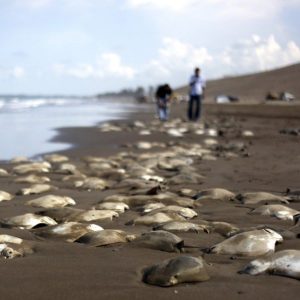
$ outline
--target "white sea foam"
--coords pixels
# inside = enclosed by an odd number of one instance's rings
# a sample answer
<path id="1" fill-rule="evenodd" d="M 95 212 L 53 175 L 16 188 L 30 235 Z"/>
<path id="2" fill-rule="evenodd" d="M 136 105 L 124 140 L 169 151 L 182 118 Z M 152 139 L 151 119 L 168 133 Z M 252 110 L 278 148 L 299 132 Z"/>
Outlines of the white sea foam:
<path id="1" fill-rule="evenodd" d="M 1 110 L 5 105 L 5 101 L 4 100 L 0 100 L 0 112 Z"/>
<path id="2" fill-rule="evenodd" d="M 93 99 L 71 98 L 61 98 L 41 97 L 0 97 L 0 112 L 13 112 L 26 110 L 33 109 L 41 107 L 50 106 L 61 106 L 80 105 L 88 101 L 93 103 Z"/>

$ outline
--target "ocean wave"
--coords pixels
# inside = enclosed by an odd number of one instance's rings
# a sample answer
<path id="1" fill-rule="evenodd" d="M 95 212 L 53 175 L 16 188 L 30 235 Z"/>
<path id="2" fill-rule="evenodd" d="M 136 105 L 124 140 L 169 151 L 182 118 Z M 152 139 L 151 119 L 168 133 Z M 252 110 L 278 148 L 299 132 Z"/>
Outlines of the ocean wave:
<path id="1" fill-rule="evenodd" d="M 1 109 L 1 108 L 5 106 L 5 101 L 4 100 L 0 100 L 0 111 Z"/>
<path id="2" fill-rule="evenodd" d="M 34 109 L 45 107 L 54 106 L 66 106 L 81 105 L 85 103 L 90 100 L 79 98 L 50 98 L 44 97 L 46 98 L 40 97 L 33 98 L 27 97 L 8 97 L 4 98 L 0 98 L 0 112 L 15 112 Z"/>

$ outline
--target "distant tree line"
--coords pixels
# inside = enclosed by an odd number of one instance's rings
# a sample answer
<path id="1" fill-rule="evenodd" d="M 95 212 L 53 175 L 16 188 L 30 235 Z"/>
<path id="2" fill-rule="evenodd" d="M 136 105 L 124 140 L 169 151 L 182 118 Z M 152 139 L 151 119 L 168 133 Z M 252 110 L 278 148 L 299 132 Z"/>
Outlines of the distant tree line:
<path id="1" fill-rule="evenodd" d="M 148 100 L 153 98 L 155 90 L 153 86 L 149 86 L 149 88 L 147 89 L 141 86 L 138 86 L 138 87 L 134 89 L 130 88 L 125 88 L 115 92 L 107 92 L 99 94 L 96 95 L 97 98 L 114 97 L 130 97 L 134 98 L 139 101 L 148 101 Z"/>

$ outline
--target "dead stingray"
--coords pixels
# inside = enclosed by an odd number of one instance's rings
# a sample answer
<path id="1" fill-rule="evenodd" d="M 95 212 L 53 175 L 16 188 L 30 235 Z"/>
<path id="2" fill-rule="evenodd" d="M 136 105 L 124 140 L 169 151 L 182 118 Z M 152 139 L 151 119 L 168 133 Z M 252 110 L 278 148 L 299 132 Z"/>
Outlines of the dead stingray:
<path id="1" fill-rule="evenodd" d="M 201 257 L 182 256 L 167 260 L 166 260 L 159 264 L 154 265 L 147 268 L 143 270 L 143 276 L 142 281 L 148 284 L 160 286 L 165 287 L 173 286 L 181 283 L 190 282 L 199 282 L 206 281 L 210 279 L 205 266 L 205 261 Z"/>
<path id="2" fill-rule="evenodd" d="M 140 247 L 153 249 L 162 251 L 171 252 L 183 252 L 184 248 L 184 240 L 174 234 L 167 231 L 159 230 L 156 231 L 153 231 L 145 233 L 144 233 L 136 238 L 132 243 L 132 245 Z"/>
<path id="3" fill-rule="evenodd" d="M 135 239 L 135 235 L 131 235 L 126 233 L 125 231 L 119 230 L 105 229 L 105 230 L 94 232 L 90 232 L 85 234 L 76 240 L 75 241 L 75 242 L 85 244 L 91 246 L 97 247 L 118 243 L 125 243 L 131 241 Z"/>

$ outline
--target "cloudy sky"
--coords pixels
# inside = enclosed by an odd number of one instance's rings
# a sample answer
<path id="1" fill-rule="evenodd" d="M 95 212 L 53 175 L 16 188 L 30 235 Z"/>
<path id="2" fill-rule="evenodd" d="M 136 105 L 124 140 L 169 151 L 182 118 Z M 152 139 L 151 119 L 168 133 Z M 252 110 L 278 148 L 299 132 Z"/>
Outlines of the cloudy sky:
<path id="1" fill-rule="evenodd" d="M 184 85 L 195 66 L 200 66 L 206 78 L 215 78 L 230 75 L 266 70 L 294 63 L 300 61 L 300 0 L 0 0 L 0 94 L 10 93 L 47 94 L 79 94 L 90 95 L 100 92 L 118 90 L 127 87 L 145 86 L 168 82 L 174 87 Z"/>

